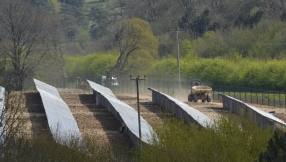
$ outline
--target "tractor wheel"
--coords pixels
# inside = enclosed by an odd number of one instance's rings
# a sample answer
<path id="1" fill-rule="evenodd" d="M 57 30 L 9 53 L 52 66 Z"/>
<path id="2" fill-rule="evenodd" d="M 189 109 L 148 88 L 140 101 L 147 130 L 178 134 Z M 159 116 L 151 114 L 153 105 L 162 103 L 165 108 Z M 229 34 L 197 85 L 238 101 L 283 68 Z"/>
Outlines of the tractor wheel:
<path id="1" fill-rule="evenodd" d="M 207 98 L 207 95 L 203 94 L 202 96 L 201 94 L 201 98 L 202 102 L 205 102 Z"/>
<path id="2" fill-rule="evenodd" d="M 188 96 L 188 101 L 191 102 L 192 102 L 193 98 L 193 97 L 190 93 Z"/>
<path id="3" fill-rule="evenodd" d="M 207 96 L 207 102 L 211 102 L 212 98 L 211 100 L 211 95 L 209 93 Z"/>
<path id="4" fill-rule="evenodd" d="M 198 97 L 195 93 L 193 96 L 193 101 L 196 102 L 198 101 Z"/>

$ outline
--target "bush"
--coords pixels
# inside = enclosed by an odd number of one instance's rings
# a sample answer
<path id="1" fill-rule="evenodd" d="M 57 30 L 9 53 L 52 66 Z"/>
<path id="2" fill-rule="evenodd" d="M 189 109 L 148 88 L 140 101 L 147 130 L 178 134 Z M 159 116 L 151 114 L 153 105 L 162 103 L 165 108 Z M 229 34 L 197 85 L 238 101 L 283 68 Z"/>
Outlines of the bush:
<path id="1" fill-rule="evenodd" d="M 260 154 L 259 161 L 261 162 L 278 161 L 276 162 L 285 161 L 286 157 L 286 133 L 280 130 L 277 130 L 273 136 L 269 141 L 268 144 L 267 151 L 264 152 Z"/>
<path id="2" fill-rule="evenodd" d="M 181 60 L 181 74 L 182 78 L 189 80 L 195 79 L 200 79 L 204 82 L 206 82 L 217 85 L 234 86 L 240 86 L 258 88 L 268 89 L 275 90 L 286 90 L 286 65 L 285 60 L 279 60 L 273 59 L 267 60 L 245 59 L 237 57 L 230 59 L 226 59 L 218 57 L 214 59 L 207 59 L 195 57 L 186 58 Z M 178 77 L 177 63 L 175 58 L 169 58 L 157 62 L 149 71 L 148 76 L 164 76 Z"/>
<path id="3" fill-rule="evenodd" d="M 154 145 L 151 145 L 143 147 L 142 152 L 137 154 L 138 161 L 190 161 L 194 162 L 209 161 L 215 162 L 228 161 L 235 161 L 239 162 L 244 161 L 251 161 L 258 160 L 259 153 L 266 150 L 267 142 L 270 138 L 272 134 L 271 129 L 263 129 L 248 119 L 243 119 L 233 116 L 226 117 L 222 117 L 216 122 L 218 126 L 211 126 L 205 129 L 201 129 L 196 125 L 186 125 L 182 120 L 174 119 L 166 119 L 164 123 L 164 127 L 160 129 L 156 132 L 160 140 L 157 143 L 154 139 Z"/>
<path id="4" fill-rule="evenodd" d="M 97 54 L 92 54 L 85 56 L 79 56 L 75 57 L 69 56 L 71 57 L 66 57 L 66 67 L 67 75 L 70 76 L 74 77 L 78 76 L 82 78 L 94 78 L 102 76 L 106 74 L 106 71 L 108 67 L 113 65 L 115 62 L 117 58 L 117 56 L 113 54 L 105 53 L 95 53 Z"/>

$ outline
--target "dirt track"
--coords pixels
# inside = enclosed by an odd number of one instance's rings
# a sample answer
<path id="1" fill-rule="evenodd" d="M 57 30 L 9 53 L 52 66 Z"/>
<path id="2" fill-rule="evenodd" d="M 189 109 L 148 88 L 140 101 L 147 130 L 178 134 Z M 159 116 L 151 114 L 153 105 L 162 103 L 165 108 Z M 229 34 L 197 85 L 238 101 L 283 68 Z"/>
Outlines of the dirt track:
<path id="1" fill-rule="evenodd" d="M 111 150 L 115 151 L 122 150 L 130 150 L 133 146 L 133 145 L 127 134 L 117 132 L 121 124 L 105 107 L 95 105 L 95 99 L 93 96 L 91 91 L 75 90 L 59 90 L 61 96 L 70 108 L 83 136 L 88 136 L 95 140 L 96 143 L 103 146 L 109 146 Z M 38 93 L 26 93 L 24 101 L 27 101 L 22 105 L 26 108 L 23 115 L 27 120 L 27 124 L 24 126 L 27 133 L 35 137 L 41 134 L 49 133 L 48 125 L 41 99 Z M 149 94 L 140 95 L 140 108 L 141 116 L 155 129 L 161 126 L 163 123 L 162 116 L 173 115 L 157 105 L 151 103 L 151 93 Z M 212 119 L 216 119 L 220 114 L 229 113 L 223 109 L 221 103 L 212 102 L 210 103 L 187 103 L 192 107 L 197 109 Z M 115 94 L 119 99 L 128 104 L 136 110 L 137 110 L 137 99 L 135 94 Z M 285 117 L 286 109 L 280 108 L 274 108 L 256 105 L 263 110 L 267 112 L 275 110 L 278 117 L 283 119 Z"/>

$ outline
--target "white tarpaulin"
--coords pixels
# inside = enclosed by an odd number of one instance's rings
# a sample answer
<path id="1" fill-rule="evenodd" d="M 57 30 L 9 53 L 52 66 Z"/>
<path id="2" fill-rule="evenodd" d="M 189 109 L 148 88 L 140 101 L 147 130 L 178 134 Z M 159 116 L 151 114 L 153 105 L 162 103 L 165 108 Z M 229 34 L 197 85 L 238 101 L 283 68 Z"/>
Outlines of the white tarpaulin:
<path id="1" fill-rule="evenodd" d="M 5 111 L 5 88 L 0 86 L 0 138 L 1 136 L 0 140 L 0 144 L 4 144 L 6 136 L 6 131 L 4 127 L 5 127 L 6 123 L 5 114 L 6 116 Z"/>
<path id="2" fill-rule="evenodd" d="M 80 131 L 76 122 L 67 104 L 63 101 L 58 92 L 56 88 L 49 85 L 38 80 L 34 79 L 35 84 L 37 89 L 41 96 L 44 107 L 48 121 L 49 126 L 54 139 L 58 142 L 62 144 L 67 144 L 70 142 L 80 142 L 82 141 L 82 137 Z"/>
<path id="3" fill-rule="evenodd" d="M 170 111 L 180 118 L 186 120 L 184 121 L 188 122 L 191 120 L 193 120 L 203 127 L 207 127 L 209 125 L 213 125 L 214 123 L 210 118 L 201 112 L 180 101 L 179 101 L 168 95 L 160 92 L 155 89 L 151 88 L 147 88 L 152 91 L 152 102 L 160 105 L 164 108 Z"/>
<path id="4" fill-rule="evenodd" d="M 117 99 L 116 97 L 109 88 L 104 87 L 98 84 L 91 81 L 87 80 L 89 84 L 93 89 L 95 93 L 97 101 L 96 102 L 106 107 L 120 122 L 124 122 L 126 126 L 128 129 L 128 133 L 130 137 L 134 144 L 139 145 L 140 140 L 139 137 L 138 115 L 138 114 L 139 113 L 127 104 Z M 144 143 L 151 144 L 149 140 L 150 140 L 153 135 L 155 134 L 151 126 L 140 116 L 140 119 L 142 140 Z"/>

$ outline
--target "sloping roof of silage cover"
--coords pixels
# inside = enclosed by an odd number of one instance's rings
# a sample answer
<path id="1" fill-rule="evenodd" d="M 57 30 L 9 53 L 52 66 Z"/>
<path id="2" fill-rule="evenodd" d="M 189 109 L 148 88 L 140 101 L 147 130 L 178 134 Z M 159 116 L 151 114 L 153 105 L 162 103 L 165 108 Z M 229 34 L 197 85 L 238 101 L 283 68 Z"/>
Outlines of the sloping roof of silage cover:
<path id="1" fill-rule="evenodd" d="M 42 82 L 35 79 L 34 80 L 37 89 L 40 93 L 45 110 L 48 121 L 49 126 L 54 139 L 58 142 L 63 144 L 67 142 L 72 142 L 72 140 L 77 140 L 82 141 L 82 137 L 77 124 L 69 108 L 65 102 L 63 101 L 58 92 L 56 88 Z"/>
<path id="2" fill-rule="evenodd" d="M 0 86 L 0 120 L 1 124 L 0 129 L 1 138 L 0 140 L 0 144 L 4 144 L 6 137 L 6 130 L 4 128 L 6 124 L 5 113 L 5 88 Z"/>
<path id="3" fill-rule="evenodd" d="M 54 96 L 58 98 L 61 98 L 60 95 L 55 87 L 52 86 L 40 81 L 36 79 L 34 79 L 34 80 L 37 90 L 42 90 L 44 92 L 49 93 L 49 94 Z"/>
<path id="4" fill-rule="evenodd" d="M 150 87 L 148 89 L 152 90 L 153 91 L 157 92 L 165 96 L 170 100 L 174 102 L 178 105 L 185 111 L 195 120 L 201 125 L 201 126 L 206 127 L 209 125 L 213 125 L 214 123 L 210 118 L 198 110 L 172 97 L 166 94 L 160 92 L 155 89 L 154 89 Z"/>
<path id="5" fill-rule="evenodd" d="M 253 106 L 241 101 L 242 100 L 239 100 L 230 96 L 224 95 L 234 100 L 236 100 L 236 101 L 246 105 L 248 107 L 254 111 L 262 115 L 263 116 L 264 116 L 281 124 L 286 125 L 286 123 L 278 118 L 269 113 L 266 112 L 260 109 L 255 107 L 256 106 Z"/>
<path id="6" fill-rule="evenodd" d="M 110 98 L 109 101 L 120 115 L 124 121 L 124 122 L 129 129 L 131 131 L 138 137 L 139 137 L 138 120 L 138 112 L 125 103 L 117 99 Z M 148 143 L 148 137 L 151 137 L 153 131 L 151 127 L 145 119 L 141 116 L 140 115 L 141 126 L 141 130 L 142 140 L 147 143 Z"/>
<path id="7" fill-rule="evenodd" d="M 106 98 L 117 112 L 118 112 L 124 122 L 130 131 L 139 138 L 138 118 L 138 112 L 131 107 L 127 104 L 117 99 L 116 97 L 109 88 L 104 87 L 98 84 L 91 81 L 87 80 L 91 87 L 96 91 Z M 150 143 L 151 142 L 147 140 L 152 137 L 153 134 L 155 134 L 152 128 L 146 120 L 141 116 L 140 115 L 142 141 L 146 143 Z"/>
<path id="8" fill-rule="evenodd" d="M 116 98 L 116 97 L 110 89 L 106 87 L 100 85 L 91 81 L 87 80 L 89 84 L 93 89 L 102 94 L 102 95 L 107 94 L 111 96 Z"/>

